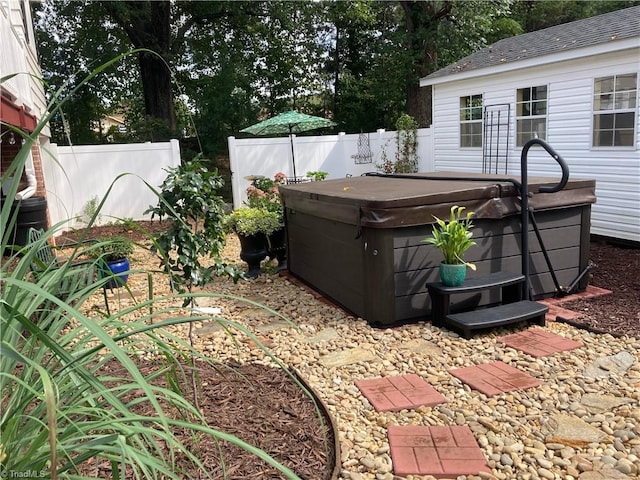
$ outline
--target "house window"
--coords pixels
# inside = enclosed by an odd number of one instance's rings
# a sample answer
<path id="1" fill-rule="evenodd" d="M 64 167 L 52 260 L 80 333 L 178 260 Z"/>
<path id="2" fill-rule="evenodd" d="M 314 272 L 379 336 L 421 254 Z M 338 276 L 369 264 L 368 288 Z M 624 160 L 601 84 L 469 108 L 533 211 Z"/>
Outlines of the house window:
<path id="1" fill-rule="evenodd" d="M 473 95 L 460 98 L 460 147 L 482 147 L 482 128 L 483 104 L 482 95 Z"/>
<path id="2" fill-rule="evenodd" d="M 638 90 L 637 85 L 637 73 L 618 75 L 596 78 L 594 86 L 593 121 L 593 147 L 632 147 L 634 143 L 635 122 Z"/>
<path id="3" fill-rule="evenodd" d="M 517 90 L 516 115 L 516 126 L 517 146 L 521 147 L 528 141 L 533 138 L 546 139 L 547 113 L 547 86 L 535 86 Z"/>

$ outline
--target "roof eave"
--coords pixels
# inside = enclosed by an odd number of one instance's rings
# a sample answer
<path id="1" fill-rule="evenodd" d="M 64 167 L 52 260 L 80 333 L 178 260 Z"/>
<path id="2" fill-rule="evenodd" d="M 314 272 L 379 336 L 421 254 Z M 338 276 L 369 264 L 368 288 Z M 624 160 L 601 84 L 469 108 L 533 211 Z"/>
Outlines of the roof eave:
<path id="1" fill-rule="evenodd" d="M 640 48 L 640 37 L 632 37 L 621 40 L 615 40 L 608 42 L 599 44 L 555 53 L 547 55 L 543 55 L 520 60 L 510 61 L 503 64 L 474 69 L 457 73 L 453 73 L 432 78 L 425 77 L 420 80 L 420 87 L 442 84 L 451 82 L 471 79 L 484 76 L 498 74 L 535 66 L 540 66 L 582 58 L 588 56 L 604 54 Z M 588 51 L 588 55 L 584 54 Z"/>

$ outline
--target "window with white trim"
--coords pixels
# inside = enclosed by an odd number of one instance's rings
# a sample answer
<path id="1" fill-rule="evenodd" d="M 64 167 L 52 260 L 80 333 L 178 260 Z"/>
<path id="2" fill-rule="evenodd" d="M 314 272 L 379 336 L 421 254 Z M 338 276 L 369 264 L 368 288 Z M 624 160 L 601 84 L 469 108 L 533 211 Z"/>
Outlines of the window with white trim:
<path id="1" fill-rule="evenodd" d="M 460 147 L 482 147 L 482 130 L 483 108 L 483 102 L 482 95 L 469 95 L 471 96 L 460 97 Z"/>
<path id="2" fill-rule="evenodd" d="M 637 83 L 637 73 L 618 75 L 596 78 L 594 82 L 593 115 L 593 147 L 632 147 L 634 143 L 638 88 Z"/>
<path id="3" fill-rule="evenodd" d="M 521 148 L 528 141 L 533 138 L 538 138 L 546 140 L 547 120 L 547 86 L 534 86 L 517 90 L 516 111 L 516 145 Z"/>

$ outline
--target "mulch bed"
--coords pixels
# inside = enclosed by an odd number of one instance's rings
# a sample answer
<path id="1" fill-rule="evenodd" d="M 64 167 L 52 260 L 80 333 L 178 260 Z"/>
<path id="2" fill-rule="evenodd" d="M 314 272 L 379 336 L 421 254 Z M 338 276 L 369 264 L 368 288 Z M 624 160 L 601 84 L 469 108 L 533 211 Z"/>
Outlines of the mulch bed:
<path id="1" fill-rule="evenodd" d="M 590 284 L 612 291 L 612 294 L 585 300 L 564 303 L 562 307 L 580 313 L 580 317 L 567 323 L 597 333 L 608 333 L 615 336 L 624 335 L 640 338 L 640 278 L 638 274 L 640 270 L 640 249 L 629 247 L 613 245 L 602 240 L 596 239 L 591 242 L 590 259 L 596 264 L 591 273 Z"/>
<path id="2" fill-rule="evenodd" d="M 263 450 L 283 465 L 291 469 L 302 479 L 315 480 L 330 480 L 336 462 L 334 433 L 329 419 L 322 408 L 317 409 L 313 401 L 284 370 L 259 364 L 209 366 L 199 363 L 197 368 L 198 400 L 201 411 L 209 426 L 235 436 L 248 443 Z M 196 479 L 215 478 L 232 480 L 255 479 L 277 479 L 286 478 L 283 474 L 254 455 L 233 444 L 189 431 L 174 431 L 175 436 L 204 464 L 204 469 L 197 468 L 185 459 L 177 459 L 177 467 L 183 475 Z M 108 462 L 96 462 L 93 458 L 81 467 L 81 473 L 101 478 L 111 478 L 111 470 Z M 188 400 L 193 398 L 190 370 L 184 366 L 186 375 L 179 374 L 181 392 Z M 118 363 L 112 362 L 105 367 L 110 375 L 129 376 Z M 153 408 L 147 401 L 134 407 L 135 414 L 155 415 Z M 137 366 L 144 375 L 150 374 L 159 366 L 148 363 Z M 166 387 L 166 377 L 161 377 L 156 383 Z M 173 411 L 176 418 L 182 418 L 181 412 Z M 171 415 L 172 408 L 165 406 L 166 412 Z"/>

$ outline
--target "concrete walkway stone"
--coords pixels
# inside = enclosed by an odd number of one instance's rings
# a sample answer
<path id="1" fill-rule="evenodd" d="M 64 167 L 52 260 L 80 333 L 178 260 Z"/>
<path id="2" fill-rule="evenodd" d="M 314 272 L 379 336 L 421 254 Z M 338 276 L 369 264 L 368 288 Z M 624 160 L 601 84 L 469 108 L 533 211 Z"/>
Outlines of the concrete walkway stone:
<path id="1" fill-rule="evenodd" d="M 523 372 L 500 361 L 496 361 L 490 363 L 478 365 L 451 370 L 449 372 L 473 388 L 483 393 L 488 396 L 491 396 L 515 390 L 525 389 L 541 385 L 543 382 Z"/>
<path id="2" fill-rule="evenodd" d="M 414 475 L 430 475 L 436 478 L 455 478 L 460 475 L 477 475 L 481 472 L 490 473 L 483 454 L 475 439 L 474 435 L 468 426 L 405 426 L 389 425 L 388 434 L 394 473 L 399 476 Z"/>
<path id="3" fill-rule="evenodd" d="M 360 380 L 354 381 L 356 385 L 377 411 L 397 411 L 425 406 L 434 406 L 447 401 L 442 395 L 416 374 L 409 374 L 378 378 Z"/>
<path id="4" fill-rule="evenodd" d="M 566 351 L 581 347 L 583 344 L 556 334 L 537 328 L 533 328 L 501 337 L 497 339 L 506 345 L 538 358 L 554 354 L 562 351 Z"/>
<path id="5" fill-rule="evenodd" d="M 360 348 L 354 348 L 332 353 L 320 357 L 320 363 L 326 367 L 338 367 L 355 363 L 366 362 L 370 362 L 380 360 L 371 350 Z"/>

